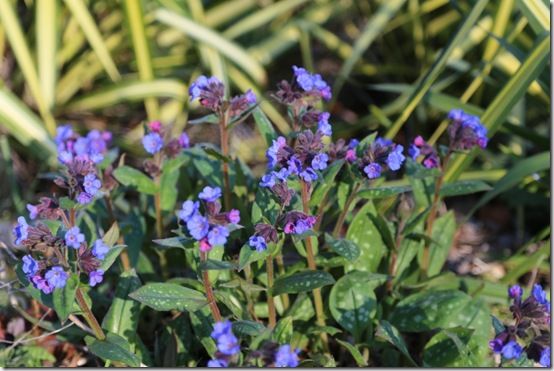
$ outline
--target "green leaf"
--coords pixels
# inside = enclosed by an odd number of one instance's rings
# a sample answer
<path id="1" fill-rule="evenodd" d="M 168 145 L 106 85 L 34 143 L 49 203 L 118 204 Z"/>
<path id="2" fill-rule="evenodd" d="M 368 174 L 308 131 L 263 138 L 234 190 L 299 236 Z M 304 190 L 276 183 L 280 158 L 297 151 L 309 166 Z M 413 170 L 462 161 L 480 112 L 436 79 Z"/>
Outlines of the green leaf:
<path id="1" fill-rule="evenodd" d="M 272 295 L 275 296 L 286 293 L 296 293 L 310 291 L 314 289 L 333 284 L 335 281 L 333 277 L 328 273 L 324 271 L 316 271 L 308 270 L 293 274 L 289 276 L 281 277 L 275 280 L 272 291 Z"/>
<path id="2" fill-rule="evenodd" d="M 135 169 L 128 166 L 120 166 L 112 172 L 114 176 L 122 185 L 136 187 L 138 192 L 153 195 L 156 193 L 156 187 L 153 181 L 145 174 Z"/>
<path id="3" fill-rule="evenodd" d="M 271 223 L 275 223 L 279 213 L 280 206 L 271 195 L 270 191 L 260 187 L 257 191 L 256 194 L 255 200 L 252 206 L 251 217 L 252 223 L 255 224 L 263 221 L 264 217 L 268 219 Z"/>
<path id="4" fill-rule="evenodd" d="M 293 317 L 289 316 L 280 319 L 273 330 L 272 335 L 272 340 L 279 344 L 288 344 L 291 342 L 293 334 Z"/>
<path id="5" fill-rule="evenodd" d="M 232 327 L 233 333 L 240 337 L 242 337 L 246 335 L 251 336 L 258 336 L 266 329 L 265 326 L 258 322 L 251 321 L 247 320 L 239 320 L 232 323 Z"/>
<path id="6" fill-rule="evenodd" d="M 360 255 L 360 250 L 356 244 L 346 239 L 334 239 L 330 234 L 325 234 L 325 239 L 326 243 L 330 246 L 333 251 L 349 260 L 349 261 L 354 262 Z"/>
<path id="7" fill-rule="evenodd" d="M 376 209 L 371 201 L 367 201 L 365 205 L 361 208 L 353 219 L 349 227 L 345 238 L 358 246 L 360 250 L 360 256 L 356 261 L 345 266 L 346 271 L 355 270 L 359 270 L 363 271 L 376 272 L 381 260 L 384 255 L 387 247 L 383 241 L 380 233 L 368 214 L 376 214 Z"/>
<path id="8" fill-rule="evenodd" d="M 383 339 L 387 341 L 393 345 L 402 352 L 415 368 L 417 364 L 413 359 L 410 354 L 403 338 L 398 329 L 393 326 L 386 320 L 379 321 L 379 324 L 375 336 Z"/>
<path id="9" fill-rule="evenodd" d="M 545 3 L 540 0 L 521 0 L 516 2 L 517 6 L 522 12 L 524 14 L 530 25 L 537 35 L 542 34 L 546 32 L 550 32 L 550 26 L 549 9 Z"/>
<path id="10" fill-rule="evenodd" d="M 52 109 L 54 104 L 57 74 L 56 55 L 58 44 L 58 23 L 59 0 L 54 0 L 50 2 L 38 2 L 35 9 L 36 19 L 36 41 L 38 68 L 38 76 L 43 97 L 47 108 Z"/>
<path id="11" fill-rule="evenodd" d="M 105 233 L 102 239 L 104 243 L 110 247 L 114 246 L 117 242 L 119 240 L 120 232 L 119 227 L 117 222 L 114 222 L 111 226 L 109 230 Z"/>
<path id="12" fill-rule="evenodd" d="M 200 267 L 200 270 L 234 270 L 238 268 L 238 266 L 232 262 L 226 261 L 207 259 L 207 260 L 201 263 L 199 267 Z"/>
<path id="13" fill-rule="evenodd" d="M 473 180 L 471 181 L 460 181 L 452 183 L 448 183 L 443 185 L 440 190 L 440 195 L 443 197 L 447 197 L 458 196 L 476 193 L 490 190 L 493 188 L 485 182 L 478 180 Z M 434 192 L 434 184 L 431 191 Z"/>
<path id="14" fill-rule="evenodd" d="M 344 164 L 344 160 L 337 160 L 332 163 L 324 172 L 322 176 L 316 183 L 315 187 L 310 199 L 310 207 L 317 207 L 321 205 L 330 189 L 332 189 L 336 184 L 335 178 Z"/>
<path id="15" fill-rule="evenodd" d="M 470 301 L 471 299 L 468 295 L 460 291 L 454 290 L 444 290 L 440 291 L 426 291 L 409 296 L 398 303 L 390 317 L 391 323 L 401 331 L 406 332 L 422 332 L 445 327 L 449 327 L 450 321 L 458 315 Z"/>
<path id="16" fill-rule="evenodd" d="M 491 315 L 492 324 L 495 331 L 495 336 L 496 336 L 506 330 L 506 328 L 502 322 L 497 318 L 495 316 Z"/>
<path id="17" fill-rule="evenodd" d="M 157 245 L 161 246 L 163 248 L 172 248 L 170 247 L 180 248 L 184 250 L 186 250 L 185 246 L 190 246 L 197 242 L 193 239 L 188 237 L 169 237 L 171 238 L 160 239 L 156 239 L 151 242 L 153 242 Z"/>
<path id="18" fill-rule="evenodd" d="M 339 340 L 341 339 L 336 339 L 337 342 L 341 345 L 348 350 L 348 351 L 352 356 L 357 364 L 358 367 L 366 367 L 368 366 L 362 355 L 357 348 L 353 345 L 345 341 Z"/>
<path id="19" fill-rule="evenodd" d="M 111 333 L 107 333 L 105 340 L 101 341 L 90 336 L 84 338 L 90 352 L 107 361 L 121 362 L 131 367 L 139 367 L 141 363 L 139 358 L 131 352 L 129 343 L 121 336 Z"/>
<path id="20" fill-rule="evenodd" d="M 167 160 L 163 166 L 160 182 L 160 205 L 162 210 L 169 211 L 174 210 L 178 195 L 177 181 L 179 180 L 181 166 L 187 161 L 187 157 L 181 155 L 174 158 Z"/>
<path id="21" fill-rule="evenodd" d="M 150 283 L 129 294 L 130 297 L 158 311 L 168 311 L 173 309 L 183 311 L 196 311 L 207 304 L 204 294 L 197 291 L 176 284 L 166 283 Z"/>
<path id="22" fill-rule="evenodd" d="M 437 218 L 433 226 L 432 239 L 435 243 L 430 243 L 428 276 L 431 277 L 439 273 L 447 259 L 452 243 L 456 229 L 456 223 L 455 216 L 453 211 L 450 211 L 442 216 Z"/>
<path id="23" fill-rule="evenodd" d="M 357 196 L 361 198 L 370 199 L 374 199 L 385 198 L 408 192 L 411 190 L 411 186 L 393 186 L 389 187 L 381 187 L 362 189 L 358 192 Z"/>
<path id="24" fill-rule="evenodd" d="M 100 268 L 106 272 L 113 264 L 120 254 L 126 247 L 126 245 L 118 245 L 109 249 L 108 252 L 105 257 L 102 261 L 100 265 Z"/>
<path id="25" fill-rule="evenodd" d="M 462 328 L 455 328 L 453 329 L 443 330 L 436 334 L 425 346 L 423 357 L 424 363 L 430 367 L 482 367 L 488 365 L 483 363 L 482 358 L 479 354 L 483 352 L 481 344 L 475 341 L 476 337 L 473 336 L 474 330 Z M 487 349 L 484 353 L 488 353 Z"/>
<path id="26" fill-rule="evenodd" d="M 213 329 L 213 322 L 209 308 L 205 307 L 195 312 L 191 312 L 189 313 L 192 326 L 196 337 L 205 348 L 210 357 L 214 357 L 217 350 L 216 345 L 214 341 L 211 337 L 211 333 Z"/>
<path id="27" fill-rule="evenodd" d="M 129 299 L 129 294 L 140 287 L 141 282 L 133 268 L 129 271 L 123 272 L 119 277 L 115 291 L 115 295 L 109 308 L 102 322 L 102 327 L 108 331 L 130 339 L 132 334 L 136 334 L 139 320 L 140 308 L 140 303 L 134 300 Z"/>
<path id="28" fill-rule="evenodd" d="M 372 274 L 365 272 L 357 271 L 353 271 L 342 277 L 338 280 L 331 290 L 329 298 L 329 309 L 334 319 L 346 330 L 352 334 L 357 341 L 361 339 L 362 335 L 371 323 L 372 318 L 375 314 L 377 309 L 377 303 L 374 289 L 386 280 L 386 276 L 378 274 Z"/>
<path id="29" fill-rule="evenodd" d="M 248 244 L 242 245 L 239 255 L 239 259 L 238 270 L 240 271 L 244 269 L 248 264 L 264 259 L 268 256 L 269 252 L 269 248 L 262 252 L 259 252 L 252 248 Z"/>
<path id="30" fill-rule="evenodd" d="M 79 277 L 75 274 L 71 274 L 67 280 L 65 287 L 61 288 L 55 289 L 52 294 L 52 299 L 54 308 L 62 324 L 66 321 L 69 316 L 73 311 L 74 304 L 75 300 L 76 291 L 79 285 Z"/>
<path id="31" fill-rule="evenodd" d="M 272 142 L 277 136 L 272 124 L 260 107 L 256 107 L 252 112 L 253 117 L 256 125 L 261 135 L 264 139 L 266 146 L 271 146 Z"/>

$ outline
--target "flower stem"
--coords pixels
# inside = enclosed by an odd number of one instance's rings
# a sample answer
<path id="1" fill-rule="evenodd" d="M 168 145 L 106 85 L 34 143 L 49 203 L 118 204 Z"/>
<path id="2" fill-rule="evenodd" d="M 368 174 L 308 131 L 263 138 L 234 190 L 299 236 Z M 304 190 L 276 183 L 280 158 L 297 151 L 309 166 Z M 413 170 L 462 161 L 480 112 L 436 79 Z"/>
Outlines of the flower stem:
<path id="1" fill-rule="evenodd" d="M 220 143 L 222 154 L 227 160 L 229 156 L 229 139 L 228 135 L 227 124 L 229 117 L 229 110 L 226 110 L 222 115 L 221 113 L 219 123 L 220 135 Z M 224 206 L 226 210 L 230 210 L 231 206 L 231 194 L 229 174 L 229 169 L 227 161 L 223 159 L 222 163 L 222 167 L 224 187 Z"/>
<path id="2" fill-rule="evenodd" d="M 275 305 L 272 291 L 274 278 L 274 270 L 273 259 L 270 255 L 266 259 L 266 266 L 268 283 L 267 300 L 269 320 L 269 328 L 274 328 L 276 324 L 276 316 Z"/>
<path id="3" fill-rule="evenodd" d="M 202 270 L 202 279 L 208 303 L 213 317 L 216 322 L 220 322 L 222 319 L 219 309 L 217 305 L 211 284 L 209 278 L 209 272 L 206 270 Z M 200 260 L 204 263 L 207 259 L 207 253 L 200 251 Z"/>
<path id="4" fill-rule="evenodd" d="M 282 275 L 285 273 L 285 269 L 284 265 L 283 256 L 281 252 L 280 252 L 276 255 L 275 259 L 277 263 L 279 274 Z M 289 308 L 290 304 L 289 295 L 285 293 L 281 295 L 281 298 L 283 302 L 283 306 L 286 311 Z"/>
<path id="5" fill-rule="evenodd" d="M 320 326 L 325 326 L 325 319 L 323 302 L 320 288 L 315 288 L 313 292 L 317 323 Z M 307 261 L 309 269 L 314 271 L 317 269 L 312 245 L 311 237 L 309 236 L 305 239 L 306 243 L 306 249 Z M 309 214 L 309 185 L 305 182 L 301 180 L 301 192 L 303 209 L 304 213 Z M 326 332 L 321 332 L 320 336 L 323 343 L 324 350 L 328 352 L 328 340 Z"/>
<path id="6" fill-rule="evenodd" d="M 245 290 L 245 294 L 247 302 L 247 309 L 253 319 L 258 322 L 258 319 L 255 312 L 253 297 L 252 292 L 249 288 L 248 290 Z M 253 284 L 252 272 L 250 263 L 249 265 L 248 263 L 244 268 L 244 270 L 246 281 L 249 285 Z"/>
<path id="7" fill-rule="evenodd" d="M 335 226 L 332 234 L 334 238 L 338 238 L 342 229 L 346 216 L 351 206 L 352 202 L 353 202 L 360 187 L 360 183 L 356 183 L 353 187 L 353 188 L 348 198 L 340 215 Z"/>
<path id="8" fill-rule="evenodd" d="M 79 306 L 83 312 L 83 316 L 93 331 L 95 336 L 98 340 L 105 340 L 106 337 L 101 327 L 85 300 L 82 292 L 80 288 L 77 288 L 76 293 L 76 299 Z"/>

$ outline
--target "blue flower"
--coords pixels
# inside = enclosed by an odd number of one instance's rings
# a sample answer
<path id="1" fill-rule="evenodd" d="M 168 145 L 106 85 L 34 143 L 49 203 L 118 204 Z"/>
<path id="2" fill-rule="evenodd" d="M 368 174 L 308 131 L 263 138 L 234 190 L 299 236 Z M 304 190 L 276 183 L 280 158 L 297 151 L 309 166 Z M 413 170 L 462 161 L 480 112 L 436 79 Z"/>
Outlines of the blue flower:
<path id="1" fill-rule="evenodd" d="M 67 125 L 63 125 L 56 128 L 56 132 L 55 143 L 59 146 L 72 137 L 74 133 L 70 124 Z"/>
<path id="2" fill-rule="evenodd" d="M 249 238 L 249 246 L 255 248 L 257 252 L 261 252 L 267 249 L 267 245 L 265 240 L 264 237 L 255 235 Z"/>
<path id="3" fill-rule="evenodd" d="M 61 288 L 65 287 L 68 276 L 67 274 L 61 266 L 55 266 L 50 269 L 50 270 L 46 272 L 45 277 L 46 280 L 51 287 L 56 288 Z"/>
<path id="4" fill-rule="evenodd" d="M 190 218 L 198 212 L 199 208 L 199 201 L 194 201 L 188 200 L 184 202 L 183 201 L 182 208 L 178 213 L 179 218 L 186 223 L 187 222 L 188 222 Z"/>
<path id="5" fill-rule="evenodd" d="M 272 171 L 272 173 L 265 174 L 261 179 L 260 184 L 261 187 L 270 188 L 274 186 L 276 181 L 276 177 L 275 176 Z"/>
<path id="6" fill-rule="evenodd" d="M 278 161 L 278 153 L 281 148 L 283 148 L 286 144 L 286 140 L 284 137 L 280 136 L 275 140 L 273 140 L 272 144 L 268 149 L 266 152 L 266 156 L 268 160 L 268 168 L 271 169 L 275 167 Z"/>
<path id="7" fill-rule="evenodd" d="M 302 164 L 301 162 L 296 155 L 292 155 L 288 161 L 287 162 L 288 167 L 287 168 L 288 174 L 290 175 L 294 174 L 295 175 L 299 174 L 300 171 L 302 171 Z"/>
<path id="8" fill-rule="evenodd" d="M 163 145 L 163 140 L 161 136 L 157 133 L 149 133 L 142 138 L 142 143 L 144 148 L 147 152 L 151 154 L 155 154 L 157 153 L 162 149 Z"/>
<path id="9" fill-rule="evenodd" d="M 60 163 L 65 165 L 68 164 L 73 161 L 73 155 L 71 152 L 67 151 L 60 151 L 58 155 L 58 159 Z"/>
<path id="10" fill-rule="evenodd" d="M 213 246 L 219 245 L 223 245 L 227 242 L 227 238 L 229 235 L 229 231 L 226 227 L 222 226 L 215 226 L 209 231 L 208 236 L 208 242 Z"/>
<path id="11" fill-rule="evenodd" d="M 236 354 L 240 351 L 240 346 L 237 339 L 232 332 L 232 326 L 230 321 L 226 320 L 225 321 L 214 323 L 214 329 L 211 334 L 211 336 L 215 341 L 216 339 L 218 351 L 226 355 L 230 356 Z"/>
<path id="12" fill-rule="evenodd" d="M 13 229 L 13 233 L 16 238 L 15 243 L 17 245 L 21 244 L 22 242 L 28 238 L 28 225 L 24 217 L 22 216 L 21 216 L 17 218 L 18 223 Z"/>
<path id="13" fill-rule="evenodd" d="M 313 89 L 314 87 L 314 82 L 312 76 L 306 69 L 301 67 L 293 66 L 294 75 L 297 83 L 304 91 L 309 91 Z"/>
<path id="14" fill-rule="evenodd" d="M 295 234 L 302 234 L 310 230 L 311 228 L 311 227 L 306 221 L 302 220 L 298 220 L 295 224 Z"/>
<path id="15" fill-rule="evenodd" d="M 256 95 L 255 95 L 251 89 L 248 89 L 246 93 L 245 94 L 246 101 L 251 105 L 256 103 L 257 101 Z"/>
<path id="16" fill-rule="evenodd" d="M 420 148 L 413 144 L 409 147 L 408 152 L 409 156 L 413 159 L 417 159 L 417 157 L 419 157 L 421 150 L 420 152 Z"/>
<path id="17" fill-rule="evenodd" d="M 187 222 L 187 228 L 191 236 L 197 240 L 200 240 L 208 234 L 209 226 L 208 219 L 201 215 L 202 214 L 197 213 L 190 218 Z"/>
<path id="18" fill-rule="evenodd" d="M 394 171 L 398 170 L 401 166 L 405 159 L 405 157 L 403 154 L 403 146 L 401 145 L 396 145 L 393 149 L 389 154 L 386 161 L 389 168 Z"/>
<path id="19" fill-rule="evenodd" d="M 226 360 L 222 359 L 213 359 L 209 361 L 208 362 L 207 367 L 212 368 L 224 368 L 228 367 L 228 363 Z"/>
<path id="20" fill-rule="evenodd" d="M 190 101 L 197 99 L 201 95 L 202 91 L 206 89 L 207 88 L 209 83 L 209 79 L 205 76 L 201 75 L 190 85 L 189 90 Z"/>
<path id="21" fill-rule="evenodd" d="M 523 349 L 522 348 L 517 342 L 512 340 L 507 343 L 502 349 L 502 356 L 507 359 L 516 359 L 520 357 L 522 353 Z"/>
<path id="22" fill-rule="evenodd" d="M 278 179 L 281 181 L 286 181 L 288 177 L 290 174 L 289 170 L 287 168 L 283 168 L 276 172 L 274 171 L 273 173 L 277 179 Z"/>
<path id="23" fill-rule="evenodd" d="M 311 164 L 313 169 L 318 170 L 323 170 L 328 167 L 327 166 L 328 159 L 328 155 L 324 153 L 320 153 L 313 157 Z"/>
<path id="24" fill-rule="evenodd" d="M 65 242 L 68 247 L 71 247 L 75 249 L 79 249 L 81 245 L 85 240 L 85 238 L 84 234 L 80 233 L 80 229 L 77 227 L 72 227 L 66 232 L 65 237 Z"/>
<path id="25" fill-rule="evenodd" d="M 512 285 L 508 290 L 509 297 L 514 299 L 517 298 L 521 298 L 523 292 L 522 288 L 518 285 Z"/>
<path id="26" fill-rule="evenodd" d="M 91 202 L 93 198 L 91 195 L 86 192 L 80 192 L 77 197 L 77 200 L 79 204 L 85 205 Z"/>
<path id="27" fill-rule="evenodd" d="M 353 149 L 357 147 L 359 143 L 359 140 L 354 138 L 349 141 L 348 146 L 351 149 Z"/>
<path id="28" fill-rule="evenodd" d="M 23 263 L 22 268 L 23 271 L 28 277 L 36 274 L 39 268 L 38 262 L 30 255 L 24 255 L 22 259 Z"/>
<path id="29" fill-rule="evenodd" d="M 379 164 L 374 162 L 369 164 L 364 168 L 364 172 L 365 172 L 369 179 L 373 179 L 378 178 L 381 174 L 382 168 Z"/>
<path id="30" fill-rule="evenodd" d="M 461 109 L 452 109 L 448 114 L 448 119 L 456 121 L 462 121 L 466 119 L 467 117 L 466 113 Z"/>
<path id="31" fill-rule="evenodd" d="M 100 269 L 98 269 L 89 273 L 89 284 L 92 288 L 103 281 L 104 270 Z"/>
<path id="32" fill-rule="evenodd" d="M 83 185 L 86 192 L 92 196 L 94 196 L 102 186 L 100 180 L 97 178 L 95 174 L 87 174 L 84 178 Z"/>
<path id="33" fill-rule="evenodd" d="M 539 362 L 542 366 L 546 367 L 550 367 L 551 365 L 551 348 L 549 347 L 547 347 L 543 349 L 540 355 L 540 359 Z"/>
<path id="34" fill-rule="evenodd" d="M 222 193 L 221 188 L 217 187 L 214 187 L 206 186 L 199 195 L 198 197 L 203 200 L 209 202 L 214 202 L 218 200 L 221 197 Z"/>
<path id="35" fill-rule="evenodd" d="M 290 345 L 286 344 L 279 347 L 275 355 L 275 367 L 297 367 L 299 363 L 298 357 L 299 349 L 292 350 Z"/>
<path id="36" fill-rule="evenodd" d="M 184 132 L 179 136 L 178 141 L 179 143 L 182 148 L 189 148 L 190 146 L 190 139 L 187 133 Z"/>
<path id="37" fill-rule="evenodd" d="M 312 168 L 307 168 L 298 175 L 307 183 L 310 183 L 316 180 L 317 180 L 318 176 Z"/>
<path id="38" fill-rule="evenodd" d="M 109 252 L 109 246 L 101 239 L 97 239 L 94 244 L 92 248 L 92 254 L 97 258 L 101 260 L 103 260 L 108 252 Z"/>
<path id="39" fill-rule="evenodd" d="M 534 297 L 537 302 L 544 305 L 547 303 L 546 294 L 546 293 L 539 284 L 535 284 L 533 287 L 532 293 Z"/>
<path id="40" fill-rule="evenodd" d="M 49 294 L 53 291 L 53 287 L 48 283 L 48 281 L 37 274 L 38 275 L 34 275 L 31 279 L 31 281 L 36 288 L 40 290 L 45 294 Z"/>
<path id="41" fill-rule="evenodd" d="M 322 135 L 327 136 L 331 136 L 332 134 L 332 128 L 328 121 L 330 114 L 327 112 L 322 112 L 318 117 L 318 130 Z"/>
<path id="42" fill-rule="evenodd" d="M 495 353 L 499 353 L 502 351 L 503 345 L 504 345 L 502 340 L 498 338 L 496 338 L 494 339 L 489 341 L 489 348 Z"/>

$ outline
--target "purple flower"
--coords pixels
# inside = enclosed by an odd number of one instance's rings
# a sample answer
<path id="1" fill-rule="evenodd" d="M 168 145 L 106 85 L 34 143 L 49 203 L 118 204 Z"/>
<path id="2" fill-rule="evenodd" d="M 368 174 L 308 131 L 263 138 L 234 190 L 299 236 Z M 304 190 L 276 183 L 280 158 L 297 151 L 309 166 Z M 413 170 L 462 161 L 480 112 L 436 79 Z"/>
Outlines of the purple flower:
<path id="1" fill-rule="evenodd" d="M 314 87 L 314 83 L 311 75 L 306 69 L 301 67 L 293 66 L 294 75 L 297 83 L 304 91 L 309 91 L 313 89 Z"/>
<path id="2" fill-rule="evenodd" d="M 448 119 L 455 121 L 459 121 L 463 120 L 466 116 L 465 112 L 461 109 L 452 109 L 448 114 Z"/>
<path id="3" fill-rule="evenodd" d="M 184 132 L 179 136 L 178 141 L 179 143 L 182 148 L 189 148 L 190 146 L 190 139 L 186 132 Z"/>
<path id="4" fill-rule="evenodd" d="M 359 142 L 359 140 L 354 138 L 349 141 L 348 146 L 350 149 L 354 149 L 358 146 Z"/>
<path id="5" fill-rule="evenodd" d="M 265 239 L 261 236 L 254 235 L 249 238 L 249 246 L 255 248 L 257 252 L 261 252 L 267 249 L 267 245 Z"/>
<path id="6" fill-rule="evenodd" d="M 147 152 L 151 154 L 155 154 L 157 153 L 162 149 L 163 145 L 163 140 L 161 136 L 157 133 L 153 132 L 146 135 L 142 138 L 142 143 L 144 148 Z"/>
<path id="7" fill-rule="evenodd" d="M 538 303 L 543 304 L 546 302 L 546 293 L 539 284 L 535 284 L 533 287 L 532 293 L 534 297 Z"/>
<path id="8" fill-rule="evenodd" d="M 209 81 L 207 77 L 203 75 L 202 75 L 198 77 L 196 81 L 191 84 L 189 88 L 189 93 L 190 99 L 191 101 L 196 99 L 199 98 L 203 90 L 204 90 L 208 87 Z"/>
<path id="9" fill-rule="evenodd" d="M 247 103 L 251 105 L 256 103 L 257 101 L 256 95 L 255 95 L 251 89 L 248 89 L 246 93 L 245 94 L 245 98 L 247 102 Z"/>
<path id="10" fill-rule="evenodd" d="M 78 203 L 85 205 L 91 202 L 93 198 L 91 195 L 86 192 L 80 192 L 77 198 Z"/>
<path id="11" fill-rule="evenodd" d="M 72 227 L 66 232 L 65 237 L 65 242 L 68 247 L 71 247 L 75 249 L 79 249 L 81 245 L 85 240 L 85 238 L 84 234 L 80 233 L 80 229 L 77 227 Z"/>
<path id="12" fill-rule="evenodd" d="M 221 188 L 217 187 L 214 187 L 206 186 L 198 196 L 201 199 L 208 202 L 214 202 L 218 200 L 221 197 L 222 193 Z"/>
<path id="13" fill-rule="evenodd" d="M 22 242 L 28 238 L 28 225 L 24 217 L 20 216 L 17 220 L 18 224 L 13 228 L 13 233 L 16 238 L 15 243 L 16 245 L 20 245 Z"/>
<path id="14" fill-rule="evenodd" d="M 94 244 L 92 248 L 92 254 L 97 258 L 101 260 L 103 260 L 108 252 L 109 252 L 109 246 L 101 239 L 97 239 Z"/>
<path id="15" fill-rule="evenodd" d="M 56 128 L 56 133 L 55 142 L 58 146 L 62 144 L 68 140 L 72 137 L 74 133 L 72 129 L 71 125 L 67 124 L 68 125 L 63 125 Z"/>
<path id="16" fill-rule="evenodd" d="M 298 220 L 295 225 L 295 229 L 294 233 L 297 234 L 302 234 L 310 230 L 311 228 L 310 224 L 307 221 L 303 220 Z"/>
<path id="17" fill-rule="evenodd" d="M 327 166 L 328 159 L 329 159 L 327 154 L 323 153 L 320 153 L 313 157 L 311 164 L 313 169 L 318 170 L 323 170 L 328 167 Z"/>
<path id="18" fill-rule="evenodd" d="M 227 219 L 230 223 L 234 224 L 238 224 L 240 221 L 240 211 L 236 209 L 233 209 L 227 213 Z"/>
<path id="19" fill-rule="evenodd" d="M 46 280 L 51 287 L 56 288 L 61 288 L 65 287 L 68 276 L 67 274 L 61 266 L 55 266 L 50 269 L 50 270 L 46 272 L 45 277 Z"/>
<path id="20" fill-rule="evenodd" d="M 95 174 L 87 174 L 84 178 L 83 185 L 86 192 L 92 196 L 94 196 L 98 191 L 101 187 L 101 183 L 99 179 L 97 178 Z"/>
<path id="21" fill-rule="evenodd" d="M 209 361 L 208 362 L 207 367 L 212 368 L 224 368 L 228 367 L 228 362 L 224 359 L 213 359 Z"/>
<path id="22" fill-rule="evenodd" d="M 507 359 L 516 359 L 520 357 L 523 350 L 521 346 L 515 341 L 512 340 L 507 343 L 502 349 L 502 356 Z"/>
<path id="23" fill-rule="evenodd" d="M 403 154 L 403 146 L 401 145 L 395 145 L 394 149 L 389 154 L 386 161 L 389 168 L 394 171 L 398 170 L 401 166 L 405 159 L 405 157 Z"/>
<path id="24" fill-rule="evenodd" d="M 542 366 L 546 367 L 550 367 L 551 365 L 551 348 L 549 347 L 547 347 L 543 349 L 540 355 L 540 359 L 539 362 Z"/>
<path id="25" fill-rule="evenodd" d="M 229 231 L 226 227 L 222 226 L 215 226 L 209 231 L 208 236 L 208 241 L 212 246 L 219 245 L 223 245 L 227 242 L 227 238 L 229 235 Z"/>
<path id="26" fill-rule="evenodd" d="M 103 281 L 104 270 L 100 269 L 98 269 L 89 273 L 89 284 L 92 288 Z"/>
<path id="27" fill-rule="evenodd" d="M 197 240 L 200 240 L 208 234 L 209 227 L 209 223 L 207 218 L 196 212 L 187 222 L 187 228 L 191 236 Z"/>
<path id="28" fill-rule="evenodd" d="M 47 280 L 41 277 L 40 275 L 36 274 L 31 279 L 32 282 L 35 287 L 40 290 L 45 294 L 49 294 L 53 291 L 53 287 L 49 284 Z"/>
<path id="29" fill-rule="evenodd" d="M 66 165 L 72 162 L 73 160 L 73 155 L 71 152 L 67 151 L 60 151 L 58 155 L 58 159 L 60 163 Z"/>
<path id="30" fill-rule="evenodd" d="M 276 181 L 276 177 L 275 176 L 272 171 L 272 173 L 265 174 L 261 179 L 260 184 L 261 187 L 270 188 L 274 186 Z"/>
<path id="31" fill-rule="evenodd" d="M 379 164 L 374 162 L 367 165 L 364 169 L 364 171 L 369 179 L 373 179 L 378 178 L 381 174 L 382 168 Z"/>
<path id="32" fill-rule="evenodd" d="M 22 268 L 23 271 L 28 277 L 36 274 L 39 268 L 38 263 L 31 255 L 24 255 L 22 259 L 23 263 Z"/>
<path id="33" fill-rule="evenodd" d="M 295 175 L 299 174 L 300 171 L 302 171 L 302 164 L 301 162 L 296 155 L 292 155 L 287 162 L 287 171 L 289 175 L 295 174 Z"/>
<path id="34" fill-rule="evenodd" d="M 240 352 L 240 346 L 237 339 L 232 332 L 232 326 L 230 321 L 226 320 L 225 321 L 214 323 L 214 329 L 211 334 L 211 337 L 216 340 L 218 351 L 226 355 L 231 356 Z"/>
<path id="35" fill-rule="evenodd" d="M 489 341 L 489 348 L 495 353 L 500 353 L 502 350 L 504 344 L 503 343 L 501 339 L 497 338 L 494 339 Z"/>
<path id="36" fill-rule="evenodd" d="M 518 299 L 522 297 L 523 292 L 522 288 L 518 285 L 512 285 L 508 290 L 509 297 L 513 299 Z"/>
<path id="37" fill-rule="evenodd" d="M 197 213 L 199 209 L 199 201 L 194 201 L 188 200 L 184 202 L 183 201 L 182 208 L 178 213 L 179 218 L 185 222 L 185 223 L 189 221 L 191 217 Z"/>
<path id="38" fill-rule="evenodd" d="M 286 181 L 290 174 L 289 170 L 287 168 L 283 168 L 276 172 L 274 171 L 273 173 L 276 178 L 277 179 L 281 181 Z"/>
<path id="39" fill-rule="evenodd" d="M 411 158 L 415 160 L 419 156 L 421 152 L 419 148 L 414 144 L 413 144 L 409 147 L 408 152 L 408 153 Z"/>
<path id="40" fill-rule="evenodd" d="M 312 168 L 307 168 L 298 175 L 307 183 L 310 183 L 317 180 L 318 176 Z"/>
<path id="41" fill-rule="evenodd" d="M 275 167 L 278 161 L 278 151 L 285 146 L 286 146 L 286 140 L 284 137 L 280 136 L 275 140 L 273 140 L 272 144 L 268 149 L 266 153 L 266 156 L 268 160 L 268 168 L 272 169 L 273 168 Z"/>
<path id="42" fill-rule="evenodd" d="M 275 355 L 275 367 L 297 367 L 299 363 L 298 357 L 299 349 L 293 350 L 290 345 L 286 344 L 279 347 Z"/>
<path id="43" fill-rule="evenodd" d="M 324 136 L 331 136 L 332 134 L 332 128 L 328 121 L 330 114 L 327 112 L 323 112 L 319 115 L 318 120 L 318 129 L 320 133 Z"/>
<path id="44" fill-rule="evenodd" d="M 31 204 L 27 204 L 26 207 L 29 212 L 29 216 L 31 220 L 35 220 L 38 215 L 38 211 L 39 213 L 37 206 L 35 206 Z"/>

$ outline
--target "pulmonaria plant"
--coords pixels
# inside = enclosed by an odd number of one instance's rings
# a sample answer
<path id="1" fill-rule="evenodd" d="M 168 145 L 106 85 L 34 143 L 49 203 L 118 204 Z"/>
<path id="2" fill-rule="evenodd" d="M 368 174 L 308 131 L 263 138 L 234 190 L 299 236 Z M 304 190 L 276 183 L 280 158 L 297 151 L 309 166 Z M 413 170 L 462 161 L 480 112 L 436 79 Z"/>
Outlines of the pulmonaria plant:
<path id="1" fill-rule="evenodd" d="M 550 367 L 551 343 L 550 331 L 551 313 L 550 303 L 546 297 L 546 293 L 539 284 L 535 284 L 530 295 L 523 301 L 523 290 L 519 285 L 515 285 L 509 288 L 508 293 L 513 302 L 510 308 L 514 320 L 513 324 L 504 325 L 502 331 L 497 331 L 496 337 L 489 342 L 489 346 L 492 351 L 501 355 L 504 361 L 519 360 L 525 353 L 527 358 L 533 360 L 545 367 Z"/>
<path id="2" fill-rule="evenodd" d="M 196 201 L 188 200 L 183 202 L 181 210 L 177 213 L 179 218 L 185 226 L 190 236 L 198 241 L 200 252 L 207 252 L 217 245 L 224 246 L 231 231 L 237 229 L 240 221 L 240 212 L 235 209 L 225 212 L 221 212 L 222 205 L 219 201 L 222 195 L 221 188 L 207 186 L 199 193 L 198 198 L 202 201 Z M 201 212 L 201 204 L 204 206 L 205 214 Z"/>
<path id="3" fill-rule="evenodd" d="M 159 176 L 162 170 L 163 162 L 166 158 L 173 158 L 179 154 L 182 150 L 190 147 L 190 140 L 186 132 L 182 132 L 178 138 L 172 138 L 170 127 L 164 126 L 158 121 L 148 123 L 145 127 L 145 134 L 142 139 L 142 144 L 145 151 L 154 157 L 144 161 L 144 167 L 147 173 L 154 177 Z"/>

